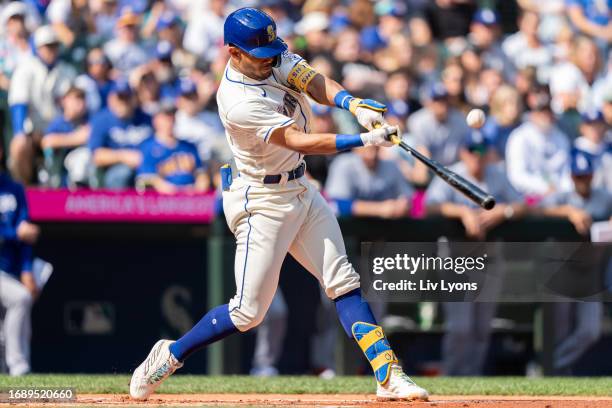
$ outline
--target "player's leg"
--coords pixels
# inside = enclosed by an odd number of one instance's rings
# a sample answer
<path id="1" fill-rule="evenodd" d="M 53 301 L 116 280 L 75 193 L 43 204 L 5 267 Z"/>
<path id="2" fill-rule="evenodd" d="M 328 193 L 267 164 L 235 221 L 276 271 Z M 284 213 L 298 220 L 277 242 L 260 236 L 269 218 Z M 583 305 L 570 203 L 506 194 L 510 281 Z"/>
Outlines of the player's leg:
<path id="1" fill-rule="evenodd" d="M 334 300 L 337 313 L 344 329 L 348 336 L 355 339 L 373 368 L 378 385 L 377 394 L 382 399 L 427 399 L 427 392 L 415 384 L 403 372 L 382 329 L 377 323 L 368 304 L 361 296 L 359 276 L 348 261 L 342 235 L 337 221 L 328 204 L 309 182 L 305 182 L 312 201 L 305 221 L 292 244 L 289 251 L 303 266 L 317 278 L 325 290 L 327 296 Z"/>
<path id="2" fill-rule="evenodd" d="M 31 311 L 33 300 L 29 292 L 18 280 L 4 272 L 0 272 L 0 301 L 6 309 L 3 328 L 5 337 L 5 347 L 6 359 L 10 374 L 14 376 L 26 374 L 30 371 L 30 345 L 31 323 Z"/>
<path id="3" fill-rule="evenodd" d="M 295 195 L 278 193 L 272 196 L 268 190 L 246 186 L 242 188 L 233 186 L 232 191 L 224 193 L 224 210 L 228 223 L 236 238 L 237 244 L 234 269 L 237 292 L 228 304 L 221 305 L 211 310 L 188 332 L 175 342 L 161 339 L 153 348 L 145 361 L 135 370 L 130 383 L 130 393 L 134 399 L 146 399 L 162 381 L 182 366 L 182 362 L 199 349 L 239 331 L 244 332 L 258 325 L 263 319 L 276 291 L 281 266 L 291 243 L 306 213 L 299 204 L 298 199 Z"/>
<path id="4" fill-rule="evenodd" d="M 470 346 L 474 339 L 474 311 L 475 303 L 467 302 L 445 302 L 443 304 L 445 319 L 445 332 L 442 341 L 442 350 L 443 370 L 445 375 L 452 376 L 456 376 L 467 375 L 467 368 L 472 357 L 470 354 L 471 348 Z"/>

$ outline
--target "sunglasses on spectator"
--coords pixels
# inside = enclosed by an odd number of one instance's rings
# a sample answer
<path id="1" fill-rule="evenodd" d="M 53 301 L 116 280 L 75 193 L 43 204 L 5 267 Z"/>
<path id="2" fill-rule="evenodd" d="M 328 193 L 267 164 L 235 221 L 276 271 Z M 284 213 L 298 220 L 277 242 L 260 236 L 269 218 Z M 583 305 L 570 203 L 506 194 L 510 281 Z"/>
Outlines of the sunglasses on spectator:
<path id="1" fill-rule="evenodd" d="M 478 145 L 474 146 L 471 146 L 467 147 L 467 150 L 471 153 L 483 156 L 486 154 L 487 150 L 486 146 L 482 145 Z"/>

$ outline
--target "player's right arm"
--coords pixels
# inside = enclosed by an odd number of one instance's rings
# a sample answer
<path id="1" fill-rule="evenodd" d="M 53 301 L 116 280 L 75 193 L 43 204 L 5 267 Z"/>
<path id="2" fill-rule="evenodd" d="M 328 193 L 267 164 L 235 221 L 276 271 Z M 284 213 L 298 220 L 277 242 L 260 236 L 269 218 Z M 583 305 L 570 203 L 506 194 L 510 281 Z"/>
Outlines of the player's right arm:
<path id="1" fill-rule="evenodd" d="M 273 131 L 269 139 L 270 143 L 287 148 L 302 154 L 332 154 L 341 151 L 357 147 L 372 145 L 389 146 L 394 146 L 388 139 L 389 135 L 397 133 L 397 128 L 392 126 L 387 126 L 373 130 L 369 132 L 358 134 L 343 134 L 321 133 L 309 134 L 302 131 L 294 124 L 289 126 L 277 128 Z"/>
<path id="2" fill-rule="evenodd" d="M 279 112 L 278 106 L 265 99 L 254 98 L 241 101 L 232 107 L 225 116 L 225 122 L 230 130 L 240 133 L 252 135 L 266 143 L 271 143 L 304 154 L 332 154 L 340 151 L 362 146 L 374 145 L 389 146 L 393 145 L 388 139 L 389 135 L 397 132 L 396 128 L 387 125 L 369 132 L 357 134 L 306 133 L 296 125 L 293 119 Z"/>

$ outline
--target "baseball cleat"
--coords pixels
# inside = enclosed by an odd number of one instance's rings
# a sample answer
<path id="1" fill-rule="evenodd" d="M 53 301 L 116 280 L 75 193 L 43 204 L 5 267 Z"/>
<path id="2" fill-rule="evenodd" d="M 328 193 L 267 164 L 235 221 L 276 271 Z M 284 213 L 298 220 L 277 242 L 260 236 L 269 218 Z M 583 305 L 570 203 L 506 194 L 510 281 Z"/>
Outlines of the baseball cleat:
<path id="1" fill-rule="evenodd" d="M 164 380 L 184 365 L 180 362 L 170 353 L 169 346 L 174 342 L 170 340 L 159 340 L 153 347 L 146 359 L 138 366 L 131 377 L 130 386 L 130 395 L 133 399 L 140 400 L 146 400 Z"/>
<path id="2" fill-rule="evenodd" d="M 428 401 L 428 392 L 414 383 L 403 371 L 401 367 L 397 364 L 393 364 L 391 367 L 391 373 L 387 382 L 383 386 L 378 382 L 376 396 L 379 401 L 400 400 L 417 400 Z"/>

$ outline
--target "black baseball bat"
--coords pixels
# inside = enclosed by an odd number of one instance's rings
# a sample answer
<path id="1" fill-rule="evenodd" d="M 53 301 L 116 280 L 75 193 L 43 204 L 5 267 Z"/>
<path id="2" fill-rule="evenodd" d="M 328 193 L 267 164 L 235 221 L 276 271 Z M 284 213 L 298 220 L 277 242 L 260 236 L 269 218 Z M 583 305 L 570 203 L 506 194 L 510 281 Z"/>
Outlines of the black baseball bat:
<path id="1" fill-rule="evenodd" d="M 487 193 L 461 176 L 455 173 L 432 159 L 428 158 L 404 142 L 396 136 L 392 134 L 392 140 L 416 159 L 420 161 L 433 171 L 436 175 L 440 177 L 450 185 L 484 209 L 489 210 L 495 206 L 495 200 L 493 196 Z"/>

